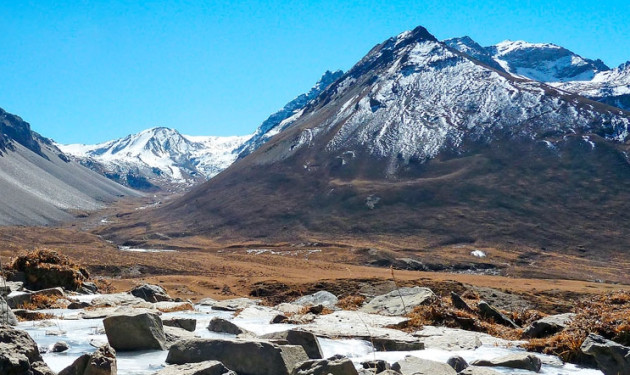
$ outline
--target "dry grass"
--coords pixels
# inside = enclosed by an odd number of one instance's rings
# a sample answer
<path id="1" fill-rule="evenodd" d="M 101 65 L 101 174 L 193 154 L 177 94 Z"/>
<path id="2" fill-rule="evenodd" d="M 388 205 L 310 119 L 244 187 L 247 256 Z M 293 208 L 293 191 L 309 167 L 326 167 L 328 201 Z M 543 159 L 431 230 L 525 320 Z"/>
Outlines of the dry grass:
<path id="1" fill-rule="evenodd" d="M 63 308 L 66 306 L 62 306 L 57 303 L 59 296 L 36 295 L 32 295 L 29 301 L 18 305 L 18 308 L 29 310 L 47 309 L 54 308 Z"/>
<path id="2" fill-rule="evenodd" d="M 74 290 L 80 288 L 89 277 L 87 270 L 70 261 L 67 257 L 55 251 L 51 251 L 46 249 L 40 249 L 19 256 L 12 261 L 8 267 L 8 271 L 23 272 L 25 275 L 27 285 L 39 289 L 61 286 L 67 289 Z"/>
<path id="3" fill-rule="evenodd" d="M 356 295 L 350 295 L 339 299 L 337 306 L 344 310 L 348 310 L 353 311 L 357 310 L 362 306 L 366 299 L 364 296 Z"/>
<path id="4" fill-rule="evenodd" d="M 186 303 L 183 303 L 176 306 L 169 308 L 158 308 L 159 311 L 163 313 L 167 313 L 183 311 L 194 311 L 194 307 L 190 304 Z"/>
<path id="5" fill-rule="evenodd" d="M 620 291 L 605 295 L 588 298 L 578 301 L 575 306 L 576 317 L 564 331 L 547 338 L 530 340 L 526 346 L 527 350 L 556 355 L 568 362 L 583 363 L 592 360 L 581 353 L 580 347 L 589 333 L 595 333 L 626 346 L 630 345 L 630 292 Z"/>

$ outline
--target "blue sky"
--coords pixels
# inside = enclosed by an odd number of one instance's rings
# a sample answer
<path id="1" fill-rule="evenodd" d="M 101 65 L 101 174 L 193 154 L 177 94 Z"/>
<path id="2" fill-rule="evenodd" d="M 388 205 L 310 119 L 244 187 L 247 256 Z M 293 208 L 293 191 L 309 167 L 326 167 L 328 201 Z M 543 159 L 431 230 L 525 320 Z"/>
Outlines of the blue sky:
<path id="1" fill-rule="evenodd" d="M 557 43 L 587 58 L 599 58 L 612 67 L 630 59 L 630 1 L 607 1 L 604 6 L 592 1 L 398 1 L 219 1 L 67 1 L 0 1 L 0 83 L 0 107 L 24 118 L 37 131 L 62 143 L 93 143 L 120 137 L 153 126 L 172 127 L 190 135 L 241 135 L 253 132 L 260 122 L 295 96 L 309 89 L 326 69 L 348 69 L 374 45 L 405 30 L 422 24 L 439 39 L 468 35 L 485 46 L 507 39 Z"/>

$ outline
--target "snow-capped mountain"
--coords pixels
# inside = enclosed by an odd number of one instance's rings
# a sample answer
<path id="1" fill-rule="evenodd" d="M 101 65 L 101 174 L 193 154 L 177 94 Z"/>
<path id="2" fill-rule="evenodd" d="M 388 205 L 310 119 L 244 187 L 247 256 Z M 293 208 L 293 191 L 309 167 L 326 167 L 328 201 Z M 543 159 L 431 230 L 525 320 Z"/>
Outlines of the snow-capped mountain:
<path id="1" fill-rule="evenodd" d="M 630 61 L 610 70 L 598 72 L 591 81 L 577 81 L 561 83 L 551 83 L 556 87 L 614 106 L 630 111 Z"/>
<path id="2" fill-rule="evenodd" d="M 128 186 L 143 189 L 149 189 L 157 187 L 174 186 L 184 187 L 211 178 L 229 166 L 237 157 L 236 149 L 250 136 L 217 137 L 209 136 L 186 136 L 173 129 L 162 127 L 156 127 L 119 139 L 95 145 L 72 144 L 68 145 L 57 145 L 62 151 L 76 158 L 83 164 L 102 173 L 108 177 Z"/>
<path id="3" fill-rule="evenodd" d="M 626 112 L 540 83 L 503 73 L 442 43 L 420 26 L 377 45 L 349 71 L 335 81 L 297 115 L 290 126 L 219 175 L 151 213 L 152 230 L 197 235 L 257 238 L 272 241 L 294 241 L 298 238 L 332 241 L 344 238 L 408 239 L 406 243 L 420 243 L 423 249 L 462 243 L 513 243 L 534 248 L 590 246 L 601 250 L 618 248 L 617 238 L 630 235 L 630 222 L 624 219 L 630 209 L 630 159 L 627 152 L 630 118 Z M 588 233 L 587 241 L 580 233 Z"/>
<path id="4" fill-rule="evenodd" d="M 102 209 L 105 203 L 109 203 L 124 196 L 139 196 L 139 193 L 111 181 L 71 160 L 48 139 L 32 131 L 29 124 L 17 116 L 0 109 L 0 225 L 45 225 L 73 219 L 79 211 Z"/>
<path id="5" fill-rule="evenodd" d="M 505 41 L 489 47 L 482 47 L 470 38 L 466 37 L 448 39 L 443 42 L 451 47 L 500 71 L 506 72 L 515 76 L 547 83 L 555 87 L 626 110 L 630 110 L 630 64 L 624 64 L 612 70 L 600 60 L 591 60 L 580 56 L 562 47 L 547 43 L 530 43 L 522 41 Z"/>
<path id="6" fill-rule="evenodd" d="M 334 72 L 326 71 L 309 92 L 300 95 L 285 105 L 282 109 L 268 117 L 258 128 L 252 137 L 244 143 L 239 149 L 240 158 L 249 154 L 266 142 L 272 137 L 291 125 L 295 119 L 299 116 L 306 105 L 320 94 L 325 89 L 336 80 L 344 74 L 340 69 Z"/>

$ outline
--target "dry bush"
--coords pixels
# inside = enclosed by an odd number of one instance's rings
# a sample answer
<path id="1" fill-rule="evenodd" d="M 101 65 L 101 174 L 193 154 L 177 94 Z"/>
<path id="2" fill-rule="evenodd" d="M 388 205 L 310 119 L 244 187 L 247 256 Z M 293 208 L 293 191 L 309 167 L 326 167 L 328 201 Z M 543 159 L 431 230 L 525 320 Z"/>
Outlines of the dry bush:
<path id="1" fill-rule="evenodd" d="M 20 315 L 17 316 L 18 321 L 22 322 L 29 321 L 36 321 L 53 319 L 57 318 L 55 315 L 47 313 L 35 312 L 33 312 L 28 314 L 28 316 L 24 316 Z"/>
<path id="2" fill-rule="evenodd" d="M 75 290 L 81 287 L 84 281 L 89 278 L 88 272 L 84 269 L 73 263 L 66 257 L 56 252 L 47 250 L 37 250 L 18 257 L 12 261 L 8 268 L 12 271 L 23 272 L 26 278 L 26 285 L 33 289 L 42 289 L 56 287 L 62 287 L 71 290 Z"/>
<path id="3" fill-rule="evenodd" d="M 356 295 L 350 295 L 340 299 L 337 304 L 338 307 L 344 310 L 348 310 L 353 311 L 358 310 L 363 304 L 366 298 L 364 296 Z"/>
<path id="4" fill-rule="evenodd" d="M 564 331 L 550 337 L 530 340 L 526 346 L 527 350 L 556 355 L 568 362 L 579 363 L 589 363 L 593 360 L 581 352 L 580 347 L 590 332 L 594 333 L 626 346 L 630 345 L 630 291 L 620 291 L 605 295 L 588 298 L 576 302 L 574 312 L 577 316 Z"/>
<path id="5" fill-rule="evenodd" d="M 54 308 L 63 308 L 57 304 L 58 296 L 36 295 L 32 295 L 29 301 L 19 304 L 18 308 L 29 310 L 47 309 Z"/>

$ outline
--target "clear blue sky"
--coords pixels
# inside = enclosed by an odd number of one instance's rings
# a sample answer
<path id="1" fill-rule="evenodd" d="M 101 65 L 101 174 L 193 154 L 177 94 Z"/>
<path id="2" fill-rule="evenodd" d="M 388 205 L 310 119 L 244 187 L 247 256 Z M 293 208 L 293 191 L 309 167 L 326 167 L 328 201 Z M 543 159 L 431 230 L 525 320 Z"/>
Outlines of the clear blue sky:
<path id="1" fill-rule="evenodd" d="M 557 43 L 587 58 L 599 58 L 612 67 L 630 59 L 630 1 L 607 1 L 601 5 L 595 1 L 398 1 L 219 1 L 98 1 L 9 0 L 0 2 L 0 107 L 23 117 L 37 131 L 62 143 L 93 143 L 123 136 L 152 126 L 169 126 L 191 135 L 239 135 L 251 133 L 265 118 L 295 96 L 309 89 L 326 69 L 348 69 L 374 45 L 405 30 L 422 24 L 439 39 L 468 35 L 485 46 L 507 39 Z"/>

